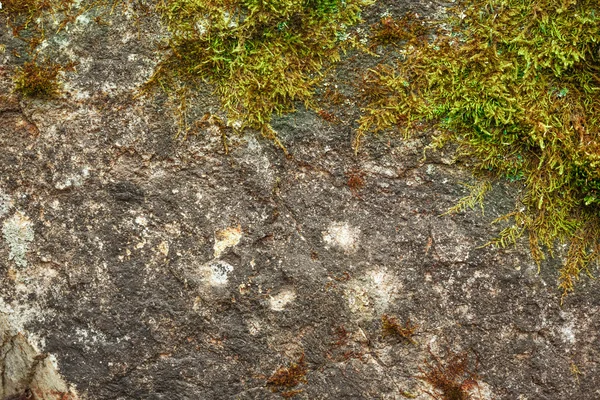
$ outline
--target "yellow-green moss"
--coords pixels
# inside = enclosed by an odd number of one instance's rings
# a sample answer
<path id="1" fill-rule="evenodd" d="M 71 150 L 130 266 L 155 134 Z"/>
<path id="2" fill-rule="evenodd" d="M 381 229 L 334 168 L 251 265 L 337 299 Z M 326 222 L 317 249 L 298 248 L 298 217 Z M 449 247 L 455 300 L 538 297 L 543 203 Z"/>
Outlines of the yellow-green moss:
<path id="1" fill-rule="evenodd" d="M 75 18 L 72 8 L 74 0 L 3 0 L 0 12 L 0 18 L 11 27 L 13 36 L 28 44 L 26 52 L 21 54 L 13 50 L 13 56 L 25 60 L 20 67 L 16 68 L 13 77 L 16 91 L 27 97 L 46 98 L 56 97 L 60 92 L 61 84 L 59 79 L 61 72 L 72 70 L 74 63 L 60 64 L 52 61 L 47 57 L 39 56 L 39 45 L 45 40 L 48 33 L 47 20 L 51 16 L 57 23 L 56 31 L 59 31 Z"/>
<path id="2" fill-rule="evenodd" d="M 266 136 L 278 142 L 276 134 L 270 126 L 271 115 L 293 111 L 295 102 L 311 103 L 314 88 L 325 65 L 339 60 L 340 54 L 353 40 L 347 28 L 359 21 L 361 8 L 371 0 L 217 0 L 207 1 L 185 0 L 162 0 L 158 7 L 172 35 L 170 42 L 171 54 L 158 68 L 151 81 L 158 84 L 168 91 L 174 91 L 182 81 L 188 85 L 206 80 L 214 86 L 228 115 L 228 125 L 240 129 L 249 127 L 259 130 Z M 180 112 L 187 106 L 181 103 Z"/>
<path id="3" fill-rule="evenodd" d="M 458 145 L 457 159 L 468 160 L 477 173 L 523 182 L 525 189 L 517 204 L 514 212 L 501 218 L 512 222 L 494 243 L 505 246 L 527 232 L 533 256 L 538 262 L 544 258 L 544 248 L 551 253 L 557 242 L 571 242 L 568 258 L 560 272 L 559 285 L 565 294 L 573 289 L 574 282 L 600 254 L 600 19 L 600 4 L 593 0 L 467 0 L 449 13 L 448 30 L 428 41 L 414 42 L 406 49 L 405 58 L 394 65 L 382 65 L 371 71 L 366 78 L 371 96 L 361 119 L 355 147 L 366 133 L 399 131 L 409 135 L 412 129 L 431 127 L 435 132 L 432 147 L 453 143 Z"/>
<path id="4" fill-rule="evenodd" d="M 25 96 L 29 97 L 44 98 L 56 97 L 60 92 L 61 85 L 59 80 L 59 76 L 61 72 L 72 69 L 72 64 L 65 66 L 48 60 L 38 61 L 36 59 L 25 63 L 17 69 L 14 79 L 16 90 Z"/>

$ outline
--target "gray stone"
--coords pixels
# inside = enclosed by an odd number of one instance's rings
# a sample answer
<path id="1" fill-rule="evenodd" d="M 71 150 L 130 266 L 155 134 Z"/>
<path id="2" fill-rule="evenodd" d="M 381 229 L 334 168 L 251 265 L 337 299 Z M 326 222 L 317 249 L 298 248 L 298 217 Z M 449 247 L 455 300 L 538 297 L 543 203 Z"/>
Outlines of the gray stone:
<path id="1" fill-rule="evenodd" d="M 467 193 L 460 183 L 474 179 L 451 161 L 450 153 L 431 153 L 422 161 L 427 131 L 408 139 L 368 137 L 357 156 L 350 147 L 354 124 L 330 124 L 308 109 L 278 118 L 272 123 L 292 157 L 251 131 L 237 137 L 229 130 L 231 153 L 225 156 L 220 137 L 207 131 L 186 140 L 176 139 L 177 125 L 164 97 L 132 99 L 132 92 L 147 80 L 160 57 L 155 48 L 166 33 L 154 14 L 136 18 L 118 12 L 104 16 L 109 25 L 94 24 L 94 14 L 81 16 L 73 27 L 49 39 L 47 50 L 80 63 L 76 73 L 66 73 L 65 97 L 57 100 L 23 100 L 13 93 L 10 71 L 21 62 L 10 54 L 23 47 L 1 23 L 0 42 L 7 46 L 0 59 L 0 208 L 4 225 L 17 209 L 35 233 L 19 257 L 6 234 L 0 245 L 0 311 L 10 319 L 10 334 L 3 328 L 0 399 L 29 389 L 36 399 L 53 399 L 52 394 L 92 399 L 281 399 L 265 383 L 274 372 L 304 357 L 307 368 L 306 382 L 297 385 L 299 399 L 401 399 L 412 393 L 424 400 L 433 389 L 417 377 L 426 369 L 425 360 L 448 360 L 448 354 L 468 352 L 477 377 L 472 396 L 483 399 L 599 399 L 600 282 L 584 278 L 562 306 L 556 286 L 560 258 L 544 261 L 539 275 L 524 239 L 508 249 L 480 247 L 501 230 L 490 221 L 511 210 L 521 188 L 518 183 L 497 182 L 487 198 L 485 216 L 479 210 L 440 216 Z M 364 30 L 386 10 L 397 15 L 410 9 L 426 14 L 439 11 L 440 3 L 387 1 L 366 10 Z M 413 343 L 382 335 L 381 319 L 384 314 L 419 325 Z M 345 83 L 358 78 L 354 68 L 374 63 L 366 55 L 348 54 L 334 72 Z M 192 107 L 191 113 L 218 112 L 219 101 L 205 87 Z M 347 104 L 336 110 L 342 120 L 353 121 L 359 115 L 358 104 Z M 350 189 L 347 178 L 355 170 L 363 174 L 364 186 Z M 27 268 L 14 268 L 19 259 L 27 261 Z"/>

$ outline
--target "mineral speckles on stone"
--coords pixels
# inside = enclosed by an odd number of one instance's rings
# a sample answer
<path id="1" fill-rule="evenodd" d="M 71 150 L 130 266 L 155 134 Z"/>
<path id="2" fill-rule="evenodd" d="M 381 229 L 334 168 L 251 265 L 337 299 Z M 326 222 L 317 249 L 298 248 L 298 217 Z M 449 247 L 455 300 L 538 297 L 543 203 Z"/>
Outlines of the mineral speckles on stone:
<path id="1" fill-rule="evenodd" d="M 432 225 L 431 233 L 432 237 L 432 250 L 435 257 L 444 262 L 463 262 L 467 260 L 473 247 L 467 244 L 469 240 L 464 233 L 454 221 L 446 219 L 443 224 L 438 224 Z"/>
<path id="2" fill-rule="evenodd" d="M 157 247 L 158 251 L 166 257 L 168 256 L 169 252 L 169 246 L 168 242 L 164 241 L 162 241 Z"/>
<path id="3" fill-rule="evenodd" d="M 144 227 L 146 227 L 148 222 L 146 217 L 144 216 L 137 216 L 135 219 L 135 223 Z"/>
<path id="4" fill-rule="evenodd" d="M 558 328 L 559 334 L 564 342 L 572 345 L 576 343 L 576 329 L 572 314 L 566 311 L 562 311 L 560 316 L 564 319 L 564 323 Z"/>
<path id="5" fill-rule="evenodd" d="M 295 300 L 296 294 L 293 289 L 285 289 L 281 291 L 281 292 L 274 296 L 270 297 L 269 301 L 269 305 L 272 311 L 283 311 L 288 304 Z"/>
<path id="6" fill-rule="evenodd" d="M 224 251 L 228 248 L 236 246 L 240 241 L 242 237 L 242 231 L 241 226 L 238 225 L 237 227 L 231 227 L 215 232 L 214 258 L 219 258 Z"/>
<path id="7" fill-rule="evenodd" d="M 357 249 L 360 232 L 359 228 L 352 227 L 346 222 L 334 222 L 329 225 L 327 231 L 323 232 L 323 239 L 327 248 L 332 246 L 339 248 L 348 254 L 356 251 Z"/>
<path id="8" fill-rule="evenodd" d="M 347 299 L 349 308 L 352 313 L 369 313 L 368 311 L 371 305 L 368 294 L 364 289 L 358 286 L 353 286 L 345 291 L 345 295 Z"/>
<path id="9" fill-rule="evenodd" d="M 28 250 L 30 242 L 34 240 L 34 232 L 32 228 L 32 224 L 27 216 L 19 212 L 17 212 L 9 219 L 4 222 L 2 231 L 4 238 L 8 245 L 10 250 L 9 256 L 9 260 L 14 260 L 15 264 L 20 267 L 27 267 L 27 262 L 25 256 Z"/>
<path id="10" fill-rule="evenodd" d="M 89 168 L 84 167 L 79 174 L 71 174 L 67 176 L 60 178 L 56 178 L 55 187 L 58 190 L 64 190 L 69 189 L 74 187 L 78 187 L 82 186 L 86 179 L 89 178 L 90 174 Z"/>

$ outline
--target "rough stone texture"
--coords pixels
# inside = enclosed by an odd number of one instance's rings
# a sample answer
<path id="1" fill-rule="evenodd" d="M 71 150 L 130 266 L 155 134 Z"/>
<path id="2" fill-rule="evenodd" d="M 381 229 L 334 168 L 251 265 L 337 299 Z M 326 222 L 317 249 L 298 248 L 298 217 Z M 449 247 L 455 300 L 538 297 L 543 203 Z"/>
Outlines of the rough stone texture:
<path id="1" fill-rule="evenodd" d="M 416 377 L 426 371 L 425 360 L 449 360 L 449 354 L 468 352 L 477 378 L 472 397 L 484 399 L 600 399 L 599 376 L 600 283 L 585 278 L 561 308 L 556 286 L 558 259 L 546 262 L 538 275 L 524 241 L 508 249 L 481 247 L 501 229 L 490 221 L 513 208 L 519 185 L 497 183 L 487 199 L 485 216 L 477 210 L 450 216 L 439 216 L 467 192 L 459 183 L 473 179 L 451 161 L 450 152 L 433 154 L 421 161 L 426 134 L 407 140 L 370 137 L 357 157 L 351 152 L 352 124 L 330 124 L 311 111 L 302 110 L 273 122 L 292 157 L 252 134 L 232 138 L 231 154 L 224 155 L 220 137 L 209 129 L 185 141 L 174 139 L 177 129 L 165 99 L 133 99 L 131 91 L 148 79 L 159 56 L 154 49 L 164 30 L 154 17 L 133 18 L 117 13 L 106 17 L 110 25 L 93 24 L 93 12 L 49 42 L 65 57 L 81 62 L 77 72 L 66 76 L 67 96 L 51 101 L 21 99 L 12 92 L 11 74 L 18 61 L 9 52 L 20 45 L 2 26 L 0 41 L 8 46 L 0 59 L 0 223 L 26 217 L 34 233 L 20 266 L 12 254 L 11 237 L 0 241 L 0 309 L 12 333 L 3 335 L 0 398 L 29 388 L 38 399 L 51 399 L 35 393 L 35 386 L 65 394 L 69 389 L 55 374 L 52 357 L 65 380 L 85 399 L 281 399 L 265 383 L 275 371 L 303 358 L 308 370 L 296 399 L 401 399 L 412 393 L 422 400 L 432 398 L 433 389 Z M 385 314 L 419 324 L 414 344 L 381 335 L 381 317 Z M 396 15 L 412 7 L 422 13 L 437 11 L 433 4 L 374 5 L 365 15 L 373 23 L 386 8 Z M 207 88 L 193 112 L 218 112 L 218 102 Z M 337 75 L 351 81 L 354 62 L 351 55 L 338 67 Z M 336 110 L 343 121 L 358 116 L 356 105 L 346 104 Z M 349 179 L 358 173 L 365 185 L 348 185 Z M 572 373 L 574 364 L 583 374 Z"/>
<path id="2" fill-rule="evenodd" d="M 33 345 L 29 343 L 23 334 L 12 325 L 10 317 L 6 317 L 7 312 L 3 309 L 0 318 L 0 338 L 2 342 L 0 349 L 0 373 L 2 385 L 0 387 L 0 398 L 5 399 L 66 400 L 74 400 L 78 398 L 73 390 L 64 382 L 57 370 L 51 356 L 47 354 L 40 354 Z"/>

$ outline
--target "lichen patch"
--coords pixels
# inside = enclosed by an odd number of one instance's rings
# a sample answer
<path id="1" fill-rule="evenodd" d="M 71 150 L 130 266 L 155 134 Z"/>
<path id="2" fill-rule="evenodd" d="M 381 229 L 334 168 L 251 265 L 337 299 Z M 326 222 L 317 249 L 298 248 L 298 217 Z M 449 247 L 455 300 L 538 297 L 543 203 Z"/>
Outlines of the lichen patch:
<path id="1" fill-rule="evenodd" d="M 283 311 L 287 305 L 296 299 L 296 292 L 292 289 L 285 289 L 281 291 L 281 292 L 274 296 L 271 296 L 269 300 L 269 305 L 272 311 Z"/>
<path id="2" fill-rule="evenodd" d="M 352 253 L 357 250 L 360 232 L 358 228 L 350 226 L 347 222 L 332 222 L 326 231 L 322 233 L 326 248 L 334 246 L 341 249 L 346 253 Z"/>
<path id="3" fill-rule="evenodd" d="M 384 268 L 380 267 L 367 272 L 366 275 L 350 280 L 346 286 L 345 293 L 349 310 L 353 313 L 369 317 L 374 314 L 380 314 L 386 312 L 389 306 L 398 296 L 403 286 L 399 279 Z"/>
<path id="4" fill-rule="evenodd" d="M 27 267 L 26 254 L 29 249 L 29 244 L 34 240 L 34 232 L 29 218 L 20 212 L 17 212 L 9 219 L 4 222 L 2 231 L 5 240 L 9 247 L 9 260 L 13 260 L 18 267 Z"/>
<path id="5" fill-rule="evenodd" d="M 209 263 L 208 276 L 208 281 L 211 286 L 225 286 L 228 282 L 228 277 L 229 273 L 233 271 L 234 267 L 228 263 L 222 260 L 218 260 L 213 262 Z"/>
<path id="6" fill-rule="evenodd" d="M 169 246 L 168 242 L 164 241 L 162 241 L 157 247 L 158 251 L 164 256 L 167 257 L 169 253 Z"/>

